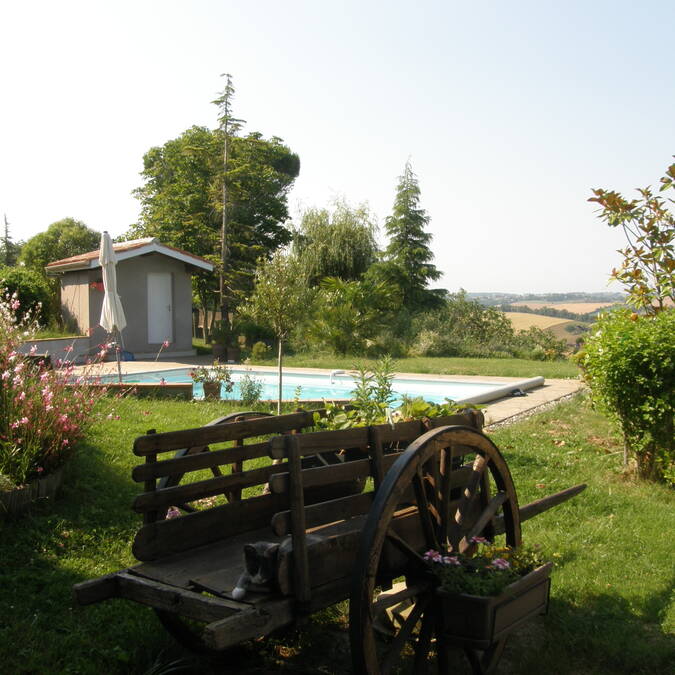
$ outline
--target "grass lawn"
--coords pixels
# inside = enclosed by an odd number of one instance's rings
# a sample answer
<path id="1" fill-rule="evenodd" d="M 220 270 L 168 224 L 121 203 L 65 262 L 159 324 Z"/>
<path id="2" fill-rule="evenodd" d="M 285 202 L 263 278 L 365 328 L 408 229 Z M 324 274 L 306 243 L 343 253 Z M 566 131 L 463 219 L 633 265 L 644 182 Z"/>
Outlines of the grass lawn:
<path id="1" fill-rule="evenodd" d="M 299 631 L 288 631 L 266 640 L 250 642 L 229 656 L 228 667 L 213 670 L 184 653 L 171 642 L 150 609 L 120 599 L 83 608 L 72 606 L 71 585 L 134 564 L 129 546 L 141 519 L 128 508 L 139 487 L 130 480 L 130 469 L 139 461 L 131 452 L 132 439 L 151 428 L 162 431 L 199 426 L 233 408 L 220 404 L 107 398 L 101 405 L 99 418 L 69 466 L 66 484 L 58 500 L 36 506 L 31 514 L 17 521 L 1 523 L 0 612 L 0 661 L 4 673 L 149 673 L 154 664 L 185 656 L 186 672 L 286 673 L 349 673 L 345 604 L 316 615 Z M 674 493 L 661 485 L 636 483 L 620 474 L 620 447 L 612 437 L 606 421 L 578 399 L 491 434 L 509 462 L 522 504 L 578 482 L 588 482 L 589 488 L 576 499 L 523 524 L 524 540 L 542 545 L 555 561 L 550 614 L 527 625 L 509 640 L 499 672 L 512 675 L 569 674 L 670 673 L 675 658 L 672 538 L 675 527 Z M 469 672 L 460 659 L 452 673 Z"/>

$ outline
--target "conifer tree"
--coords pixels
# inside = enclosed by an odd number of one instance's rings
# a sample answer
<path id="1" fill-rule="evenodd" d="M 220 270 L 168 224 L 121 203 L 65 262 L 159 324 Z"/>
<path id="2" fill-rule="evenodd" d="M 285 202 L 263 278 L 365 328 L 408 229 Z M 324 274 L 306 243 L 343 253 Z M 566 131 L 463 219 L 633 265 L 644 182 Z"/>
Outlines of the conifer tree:
<path id="1" fill-rule="evenodd" d="M 429 246 L 433 236 L 424 230 L 431 220 L 425 210 L 420 207 L 420 190 L 417 178 L 412 169 L 410 162 L 407 160 L 403 174 L 399 179 L 392 215 L 385 220 L 385 228 L 390 240 L 385 252 L 385 261 L 379 272 L 391 283 L 396 283 L 401 290 L 404 306 L 412 311 L 437 305 L 442 297 L 442 292 L 427 289 L 428 282 L 440 278 L 441 273 L 432 262 L 434 256 Z"/>

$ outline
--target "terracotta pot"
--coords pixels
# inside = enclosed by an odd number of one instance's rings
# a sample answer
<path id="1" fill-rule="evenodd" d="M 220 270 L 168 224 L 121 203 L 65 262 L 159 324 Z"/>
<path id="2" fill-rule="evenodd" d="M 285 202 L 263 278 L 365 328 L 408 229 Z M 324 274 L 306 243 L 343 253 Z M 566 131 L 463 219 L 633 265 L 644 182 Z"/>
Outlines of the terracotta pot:
<path id="1" fill-rule="evenodd" d="M 204 396 L 206 400 L 220 400 L 221 382 L 203 382 Z"/>
<path id="2" fill-rule="evenodd" d="M 0 491 L 0 517 L 4 516 L 9 517 L 19 516 L 27 510 L 33 502 L 39 499 L 46 498 L 53 498 L 60 487 L 62 483 L 64 470 L 63 465 L 47 476 L 31 481 L 28 485 L 8 491 Z"/>
<path id="3" fill-rule="evenodd" d="M 450 594 L 438 589 L 436 592 L 441 601 L 444 630 L 447 637 L 453 642 L 479 649 L 486 649 L 531 617 L 546 612 L 548 607 L 552 563 L 547 563 L 531 572 L 509 586 L 498 596 L 477 596 L 465 594 Z"/>
<path id="4" fill-rule="evenodd" d="M 227 359 L 227 347 L 223 344 L 212 343 L 212 352 L 214 359 L 224 363 Z"/>

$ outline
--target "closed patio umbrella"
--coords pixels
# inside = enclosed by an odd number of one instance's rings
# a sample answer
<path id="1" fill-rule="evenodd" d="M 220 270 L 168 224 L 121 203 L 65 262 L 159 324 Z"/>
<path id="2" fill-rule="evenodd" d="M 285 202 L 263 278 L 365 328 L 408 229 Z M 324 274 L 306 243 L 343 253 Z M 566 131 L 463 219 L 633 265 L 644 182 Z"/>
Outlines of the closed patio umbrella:
<path id="1" fill-rule="evenodd" d="M 103 231 L 101 240 L 99 256 L 99 261 L 101 265 L 104 289 L 104 296 L 100 320 L 100 324 L 106 332 L 115 336 L 116 346 L 116 353 L 119 381 L 122 382 L 120 358 L 121 331 L 126 325 L 126 319 L 120 298 L 117 292 L 116 269 L 116 259 L 111 238 L 107 231 Z"/>

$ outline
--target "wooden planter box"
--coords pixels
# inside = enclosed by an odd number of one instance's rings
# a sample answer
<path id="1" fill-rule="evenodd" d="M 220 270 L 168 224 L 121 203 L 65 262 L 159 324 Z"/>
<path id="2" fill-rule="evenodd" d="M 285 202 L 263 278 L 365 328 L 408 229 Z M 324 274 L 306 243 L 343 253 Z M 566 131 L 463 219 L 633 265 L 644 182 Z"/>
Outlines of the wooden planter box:
<path id="1" fill-rule="evenodd" d="M 0 491 L 0 518 L 5 517 L 13 517 L 18 516 L 25 512 L 33 502 L 41 498 L 53 498 L 62 483 L 64 468 L 60 467 L 48 476 L 33 481 L 27 485 L 22 487 L 7 491 Z"/>
<path id="2" fill-rule="evenodd" d="M 444 631 L 449 639 L 464 646 L 480 649 L 485 649 L 533 616 L 547 612 L 549 598 L 551 563 L 547 563 L 507 587 L 499 596 L 478 596 L 463 594 L 450 594 L 440 590 L 435 591 L 441 600 L 443 617 Z"/>

